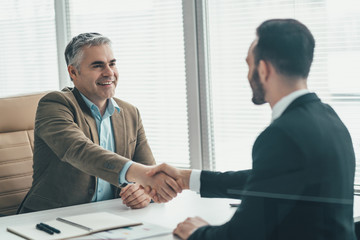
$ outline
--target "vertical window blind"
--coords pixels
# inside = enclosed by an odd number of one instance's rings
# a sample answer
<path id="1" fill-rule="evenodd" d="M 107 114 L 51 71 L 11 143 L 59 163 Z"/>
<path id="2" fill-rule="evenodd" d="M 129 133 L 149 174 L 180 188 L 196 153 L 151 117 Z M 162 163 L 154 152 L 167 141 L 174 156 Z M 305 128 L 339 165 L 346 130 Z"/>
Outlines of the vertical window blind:
<path id="1" fill-rule="evenodd" d="M 0 61 L 0 70 L 1 74 L 0 81 L 1 85 L 0 92 L 0 97 L 30 93 L 48 90 L 58 90 L 58 74 L 57 61 L 56 38 L 55 21 L 54 2 L 45 0 L 18 0 L 16 1 L 5 1 L 1 3 L 0 14 L 0 50 L 1 54 Z"/>
<path id="2" fill-rule="evenodd" d="M 360 3 L 355 0 L 338 1 L 334 0 L 289 0 L 279 1 L 257 0 L 225 0 L 221 1 L 213 0 L 207 0 L 207 23 L 208 35 L 211 90 L 215 156 L 212 160 L 213 169 L 220 170 L 233 170 L 251 168 L 251 152 L 253 143 L 260 132 L 270 123 L 271 111 L 269 106 L 255 106 L 251 101 L 252 93 L 247 80 L 248 68 L 245 61 L 250 44 L 254 40 L 256 27 L 264 21 L 271 18 L 294 18 L 299 20 L 309 27 L 316 40 L 315 55 L 308 81 L 309 90 L 316 92 L 323 101 L 330 104 L 335 110 L 348 128 L 352 136 L 357 162 L 355 182 L 355 189 L 360 188 L 360 127 L 360 83 L 357 70 L 360 57 Z"/>
<path id="3" fill-rule="evenodd" d="M 149 143 L 157 163 L 166 162 L 181 167 L 190 167 L 189 152 L 189 141 L 187 113 L 187 101 L 185 71 L 182 4 L 181 0 L 164 1 L 160 0 L 136 0 L 130 1 L 120 0 L 103 0 L 100 5 L 97 0 L 68 0 L 68 23 L 71 37 L 83 32 L 99 32 L 111 39 L 119 73 L 119 78 L 116 97 L 131 103 L 139 108 Z"/>

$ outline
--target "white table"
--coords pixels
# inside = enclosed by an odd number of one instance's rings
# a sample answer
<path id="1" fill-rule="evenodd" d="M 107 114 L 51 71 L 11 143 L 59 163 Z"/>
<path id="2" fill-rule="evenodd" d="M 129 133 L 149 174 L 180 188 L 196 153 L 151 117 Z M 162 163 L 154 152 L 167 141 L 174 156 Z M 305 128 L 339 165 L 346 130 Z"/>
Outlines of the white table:
<path id="1" fill-rule="evenodd" d="M 63 217 L 87 213 L 104 211 L 116 214 L 142 222 L 147 222 L 174 229 L 178 223 L 186 219 L 187 217 L 200 216 L 213 225 L 223 224 L 229 220 L 237 209 L 229 206 L 229 203 L 238 203 L 241 201 L 232 199 L 206 198 L 201 198 L 200 195 L 190 191 L 184 191 L 171 201 L 164 204 L 158 204 L 154 203 L 145 208 L 134 210 L 123 205 L 121 199 L 110 200 L 106 201 L 79 205 L 25 214 L 16 215 L 5 217 L 0 217 L 0 240 L 21 240 L 22 238 L 6 231 L 7 226 L 42 222 L 52 220 L 59 216 Z M 354 206 L 354 221 L 360 221 L 360 197 L 355 195 Z M 170 234 L 165 236 L 150 238 L 147 239 L 169 240 L 170 239 L 179 239 Z"/>
<path id="2" fill-rule="evenodd" d="M 229 206 L 229 203 L 239 203 L 239 200 L 229 199 L 215 199 L 201 198 L 200 195 L 190 191 L 185 191 L 168 203 L 162 204 L 151 203 L 147 208 L 133 210 L 123 205 L 121 199 L 117 199 L 68 207 L 61 208 L 37 212 L 4 217 L 0 217 L 0 240 L 19 240 L 24 239 L 6 231 L 6 227 L 13 225 L 35 223 L 53 220 L 57 217 L 62 216 L 62 217 L 75 215 L 94 212 L 100 212 L 104 211 L 116 214 L 142 222 L 147 222 L 174 229 L 178 223 L 186 219 L 187 217 L 200 216 L 213 225 L 224 223 L 229 220 L 237 209 Z M 172 239 L 179 239 L 170 234 L 169 235 L 153 238 L 148 238 L 161 240 Z"/>

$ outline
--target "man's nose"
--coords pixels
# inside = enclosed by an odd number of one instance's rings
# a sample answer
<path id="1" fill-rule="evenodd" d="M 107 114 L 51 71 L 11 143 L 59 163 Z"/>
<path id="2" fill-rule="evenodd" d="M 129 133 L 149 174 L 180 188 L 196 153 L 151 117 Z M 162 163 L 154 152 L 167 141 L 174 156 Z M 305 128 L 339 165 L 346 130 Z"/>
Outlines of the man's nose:
<path id="1" fill-rule="evenodd" d="M 103 76 L 114 76 L 114 69 L 113 69 L 108 65 L 106 65 L 102 73 Z"/>

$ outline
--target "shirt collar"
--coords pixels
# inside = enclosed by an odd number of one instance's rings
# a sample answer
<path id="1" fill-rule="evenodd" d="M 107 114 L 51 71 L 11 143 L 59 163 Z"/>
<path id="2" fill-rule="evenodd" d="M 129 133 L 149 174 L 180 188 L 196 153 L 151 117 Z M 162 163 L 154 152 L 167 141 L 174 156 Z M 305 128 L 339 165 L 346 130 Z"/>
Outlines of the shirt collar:
<path id="1" fill-rule="evenodd" d="M 110 98 L 108 102 L 106 110 L 104 116 L 105 114 L 111 116 L 112 116 L 115 111 L 115 109 L 119 112 L 120 112 L 120 108 L 116 102 L 113 98 Z M 90 109 L 92 112 L 95 111 L 100 112 L 97 106 L 86 97 L 79 91 L 79 92 L 86 104 Z"/>
<path id="2" fill-rule="evenodd" d="M 309 91 L 308 89 L 302 89 L 293 92 L 279 100 L 274 106 L 272 110 L 272 116 L 271 120 L 272 122 L 276 119 L 281 116 L 281 115 L 290 104 L 297 98 L 310 92 Z"/>

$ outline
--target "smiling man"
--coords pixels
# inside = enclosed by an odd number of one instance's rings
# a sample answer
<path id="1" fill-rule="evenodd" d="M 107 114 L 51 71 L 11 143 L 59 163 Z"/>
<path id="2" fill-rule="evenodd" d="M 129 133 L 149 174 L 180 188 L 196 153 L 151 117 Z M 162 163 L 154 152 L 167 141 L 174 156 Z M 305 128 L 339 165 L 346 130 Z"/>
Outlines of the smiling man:
<path id="1" fill-rule="evenodd" d="M 151 168 L 144 165 L 154 165 L 155 161 L 147 140 L 138 109 L 130 104 L 114 97 L 115 91 L 118 81 L 118 72 L 110 40 L 98 33 L 84 33 L 73 38 L 66 47 L 65 54 L 69 74 L 74 84 L 75 88 L 66 88 L 61 91 L 51 92 L 41 99 L 37 109 L 34 134 L 33 182 L 31 188 L 20 207 L 18 212 L 23 213 L 73 205 L 116 198 L 121 196 L 126 205 L 133 208 L 141 208 L 147 206 L 151 199 L 144 191 L 143 186 L 147 186 L 157 189 L 162 196 L 163 201 L 167 201 L 176 196 L 181 190 L 173 179 L 165 175 L 153 177 L 146 176 L 145 172 Z"/>

